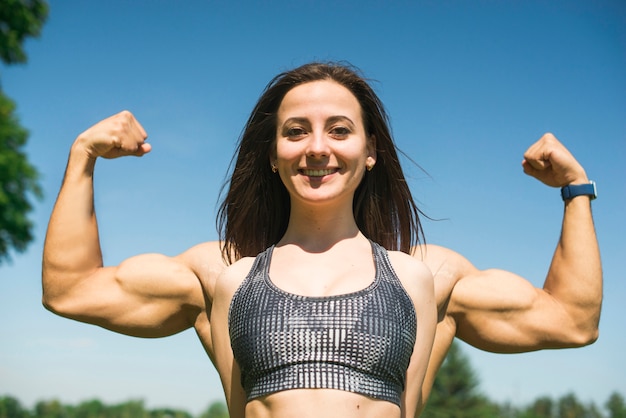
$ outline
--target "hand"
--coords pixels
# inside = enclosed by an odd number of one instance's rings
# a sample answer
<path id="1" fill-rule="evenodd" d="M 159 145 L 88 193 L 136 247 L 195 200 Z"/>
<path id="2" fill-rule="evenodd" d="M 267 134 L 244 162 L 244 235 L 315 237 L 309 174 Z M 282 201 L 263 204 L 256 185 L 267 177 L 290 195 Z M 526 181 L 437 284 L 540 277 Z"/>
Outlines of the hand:
<path id="1" fill-rule="evenodd" d="M 141 125 L 129 111 L 123 111 L 119 113 L 101 121 L 91 127 L 78 136 L 75 144 L 81 147 L 87 154 L 91 158 L 101 157 L 106 158 L 115 158 L 128 155 L 141 156 L 145 154 L 151 150 L 151 145 L 145 142 L 147 134 Z"/>
<path id="2" fill-rule="evenodd" d="M 525 173 L 536 178 L 545 184 L 554 187 L 561 187 L 571 184 L 581 184 L 589 182 L 584 169 L 567 149 L 551 133 L 545 133 L 541 139 L 534 144 L 525 152 L 522 164 Z"/>

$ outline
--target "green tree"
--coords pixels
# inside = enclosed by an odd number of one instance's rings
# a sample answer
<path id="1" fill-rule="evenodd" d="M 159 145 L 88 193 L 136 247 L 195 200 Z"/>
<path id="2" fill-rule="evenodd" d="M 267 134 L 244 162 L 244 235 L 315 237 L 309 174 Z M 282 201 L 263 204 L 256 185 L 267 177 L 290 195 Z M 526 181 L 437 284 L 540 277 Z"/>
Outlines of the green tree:
<path id="1" fill-rule="evenodd" d="M 218 402 L 213 402 L 204 413 L 201 414 L 199 418 L 229 418 L 228 410 L 224 402 Z"/>
<path id="2" fill-rule="evenodd" d="M 0 265 L 4 259 L 9 259 L 9 250 L 12 248 L 19 252 L 24 251 L 28 243 L 33 239 L 32 230 L 33 225 L 26 215 L 33 209 L 27 195 L 31 193 L 38 197 L 42 196 L 41 190 L 37 182 L 38 174 L 35 168 L 28 162 L 27 157 L 22 150 L 27 141 L 28 133 L 25 129 L 21 127 L 14 113 L 15 104 L 0 91 Z"/>
<path id="3" fill-rule="evenodd" d="M 601 411 L 594 402 L 590 403 L 587 409 L 587 412 L 586 417 L 589 418 L 604 418 L 604 416 Z"/>
<path id="4" fill-rule="evenodd" d="M 26 217 L 33 207 L 28 199 L 29 193 L 41 199 L 41 189 L 38 183 L 38 172 L 29 162 L 23 150 L 28 138 L 28 131 L 21 126 L 15 112 L 15 103 L 3 93 L 0 84 L 0 264 L 9 258 L 9 251 L 13 249 L 18 252 L 22 252 L 33 238 L 32 233 L 32 222 Z M 48 13 L 48 4 L 42 0 L 3 0 L 0 9 L 0 59 L 6 64 L 24 63 L 27 57 L 22 45 L 26 38 L 39 35 Z"/>
<path id="5" fill-rule="evenodd" d="M 167 408 L 163 408 L 161 409 L 155 409 L 150 411 L 149 416 L 151 418 L 193 418 L 192 415 L 185 411 Z"/>
<path id="6" fill-rule="evenodd" d="M 0 9 L 0 59 L 8 64 L 23 63 L 27 61 L 27 56 L 22 46 L 24 41 L 28 37 L 38 37 L 48 14 L 48 7 L 47 2 L 40 0 L 2 0 L 2 6 Z"/>
<path id="7" fill-rule="evenodd" d="M 609 412 L 609 418 L 626 418 L 626 406 L 624 398 L 620 393 L 614 392 L 610 396 L 605 405 L 606 408 Z"/>
<path id="8" fill-rule="evenodd" d="M 12 397 L 8 396 L 2 396 L 0 399 L 0 418 L 29 418 L 30 415 L 27 410 L 24 409 L 18 400 Z"/>
<path id="9" fill-rule="evenodd" d="M 49 401 L 39 401 L 35 406 L 35 417 L 40 418 L 68 418 L 68 414 L 65 407 L 57 400 L 51 400 Z"/>
<path id="10" fill-rule="evenodd" d="M 107 407 L 99 400 L 95 399 L 82 402 L 77 406 L 73 408 L 68 408 L 69 412 L 69 416 L 73 418 L 107 418 L 106 411 Z"/>
<path id="11" fill-rule="evenodd" d="M 553 400 L 550 397 L 545 396 L 538 398 L 529 406 L 527 406 L 519 416 L 519 418 L 553 418 L 555 415 L 556 408 Z"/>
<path id="12" fill-rule="evenodd" d="M 558 418 L 582 418 L 586 416 L 586 409 L 584 405 L 580 403 L 577 397 L 572 393 L 565 395 L 558 400 Z"/>
<path id="13" fill-rule="evenodd" d="M 444 362 L 436 377 L 431 394 L 424 412 L 421 416 L 425 418 L 479 418 L 500 417 L 499 408 L 488 400 L 478 389 L 479 381 L 468 359 L 462 352 L 458 342 L 453 342 Z"/>
<path id="14" fill-rule="evenodd" d="M 149 418 L 149 413 L 145 410 L 144 406 L 144 402 L 140 400 L 131 400 L 108 408 L 108 417 L 123 418 Z"/>

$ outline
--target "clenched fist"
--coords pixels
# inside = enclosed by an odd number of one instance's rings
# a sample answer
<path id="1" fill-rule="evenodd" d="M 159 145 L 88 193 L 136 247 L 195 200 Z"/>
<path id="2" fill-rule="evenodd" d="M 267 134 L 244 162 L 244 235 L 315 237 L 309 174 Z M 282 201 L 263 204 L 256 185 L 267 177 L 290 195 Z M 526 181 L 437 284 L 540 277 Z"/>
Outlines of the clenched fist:
<path id="1" fill-rule="evenodd" d="M 554 135 L 548 133 L 543 136 L 525 152 L 522 164 L 525 173 L 536 178 L 545 184 L 554 187 L 561 187 L 571 184 L 581 184 L 589 182 L 584 169 L 567 149 L 558 141 Z"/>
<path id="2" fill-rule="evenodd" d="M 151 150 L 150 144 L 146 143 L 147 134 L 141 125 L 129 111 L 123 111 L 99 122 L 80 134 L 76 140 L 75 145 L 79 147 L 86 152 L 89 157 L 94 158 L 98 157 L 109 158 L 115 158 L 128 155 L 137 156 L 141 156 L 147 153 Z"/>

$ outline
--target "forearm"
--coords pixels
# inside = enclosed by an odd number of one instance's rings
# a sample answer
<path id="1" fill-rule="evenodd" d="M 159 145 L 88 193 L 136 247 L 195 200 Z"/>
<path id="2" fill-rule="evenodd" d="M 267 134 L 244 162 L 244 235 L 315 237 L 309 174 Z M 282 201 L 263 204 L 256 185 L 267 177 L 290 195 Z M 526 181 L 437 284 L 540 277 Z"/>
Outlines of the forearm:
<path id="1" fill-rule="evenodd" d="M 543 288 L 556 299 L 571 316 L 582 343 L 591 342 L 597 338 L 597 331 L 602 299 L 602 269 L 599 249 L 592 216 L 589 196 L 579 196 L 565 202 L 564 215 L 561 236 L 553 257 L 551 265 Z"/>
<path id="2" fill-rule="evenodd" d="M 42 278 L 44 303 L 51 303 L 57 298 L 61 297 L 70 289 L 96 269 L 102 266 L 102 257 L 100 248 L 98 230 L 93 201 L 93 172 L 95 164 L 95 158 L 88 156 L 78 140 L 72 147 L 69 158 L 62 186 L 56 201 L 49 223 L 45 241 L 43 255 Z"/>

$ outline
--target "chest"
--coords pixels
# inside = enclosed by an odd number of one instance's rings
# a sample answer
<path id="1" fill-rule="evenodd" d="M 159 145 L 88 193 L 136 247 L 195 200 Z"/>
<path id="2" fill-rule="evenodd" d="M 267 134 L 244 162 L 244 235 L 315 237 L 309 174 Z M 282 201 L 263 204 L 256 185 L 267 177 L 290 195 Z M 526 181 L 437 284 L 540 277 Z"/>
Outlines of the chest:
<path id="1" fill-rule="evenodd" d="M 366 255 L 343 253 L 344 254 L 314 255 L 274 254 L 268 270 L 269 279 L 276 287 L 289 293 L 310 297 L 325 297 L 353 293 L 361 290 L 373 283 L 376 273 L 376 267 L 371 254 Z"/>
<path id="2" fill-rule="evenodd" d="M 359 369 L 368 374 L 387 373 L 390 367 L 397 368 L 398 377 L 404 373 L 415 342 L 416 332 L 416 320 L 411 300 L 393 284 L 379 281 L 356 293 L 342 296 L 312 298 L 299 295 L 288 294 L 261 279 L 241 288 L 233 300 L 229 320 L 231 342 L 234 354 L 244 376 L 265 375 L 272 370 L 282 370 L 297 377 L 303 372 L 300 367 L 307 364 L 333 364 L 341 368 Z"/>

